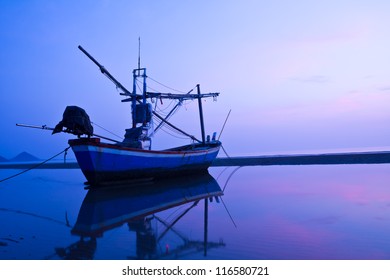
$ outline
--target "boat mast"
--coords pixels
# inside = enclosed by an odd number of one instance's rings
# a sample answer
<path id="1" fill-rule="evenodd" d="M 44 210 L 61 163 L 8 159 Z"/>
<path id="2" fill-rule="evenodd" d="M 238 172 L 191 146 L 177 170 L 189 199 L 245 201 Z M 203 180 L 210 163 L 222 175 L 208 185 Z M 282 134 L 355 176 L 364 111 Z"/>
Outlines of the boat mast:
<path id="1" fill-rule="evenodd" d="M 138 62 L 138 69 L 140 69 L 140 55 L 141 57 L 140 53 L 141 49 L 141 44 L 140 37 L 138 38 L 139 40 L 139 47 Z"/>
<path id="2" fill-rule="evenodd" d="M 142 77 L 143 82 L 142 95 L 142 103 L 143 107 L 141 113 L 142 111 L 142 125 L 145 126 L 147 122 L 146 119 L 146 108 L 147 104 L 146 100 L 147 90 L 146 79 L 147 77 L 146 72 L 146 68 L 141 68 L 140 57 L 141 46 L 140 37 L 139 38 L 139 45 L 138 64 L 138 68 L 133 70 L 133 98 L 131 99 L 132 103 L 132 116 L 133 122 L 131 127 L 136 128 L 137 124 L 136 119 L 137 113 L 137 79 L 138 77 Z"/>
<path id="3" fill-rule="evenodd" d="M 199 110 L 200 122 L 201 128 L 202 142 L 204 146 L 205 144 L 205 134 L 204 121 L 203 117 L 202 100 L 202 96 L 200 90 L 200 86 L 198 83 L 196 87 L 197 87 L 198 99 Z"/>

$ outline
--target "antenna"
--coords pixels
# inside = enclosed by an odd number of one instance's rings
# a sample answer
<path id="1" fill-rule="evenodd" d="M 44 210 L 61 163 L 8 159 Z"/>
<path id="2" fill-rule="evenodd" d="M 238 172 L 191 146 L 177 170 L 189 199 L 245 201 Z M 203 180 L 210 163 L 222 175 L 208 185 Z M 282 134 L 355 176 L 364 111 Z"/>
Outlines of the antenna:
<path id="1" fill-rule="evenodd" d="M 138 38 L 139 40 L 139 48 L 138 63 L 138 69 L 140 69 L 140 58 L 141 52 L 140 54 L 141 50 L 141 44 L 140 37 Z"/>

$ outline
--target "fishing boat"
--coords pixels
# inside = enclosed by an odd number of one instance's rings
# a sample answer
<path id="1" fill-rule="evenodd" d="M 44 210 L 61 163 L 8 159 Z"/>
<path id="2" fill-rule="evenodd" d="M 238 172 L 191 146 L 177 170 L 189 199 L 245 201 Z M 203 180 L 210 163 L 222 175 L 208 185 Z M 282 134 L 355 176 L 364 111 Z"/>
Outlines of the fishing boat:
<path id="1" fill-rule="evenodd" d="M 64 112 L 63 119 L 54 129 L 53 133 L 60 132 L 65 132 L 77 135 L 77 139 L 70 139 L 69 143 L 76 157 L 78 163 L 89 184 L 94 186 L 107 183 L 145 178 L 155 178 L 197 173 L 206 171 L 217 155 L 222 144 L 216 137 L 216 132 L 211 137 L 205 133 L 202 104 L 202 98 L 216 98 L 220 93 L 201 93 L 199 84 L 187 93 L 180 94 L 170 93 L 152 92 L 148 90 L 146 68 L 140 68 L 140 59 L 138 59 L 138 68 L 133 70 L 133 86 L 132 91 L 128 90 L 118 81 L 97 61 L 83 48 L 79 46 L 80 50 L 99 67 L 100 71 L 112 81 L 125 98 L 122 102 L 131 102 L 132 127 L 127 129 L 123 141 L 116 141 L 106 137 L 95 135 L 89 117 L 83 109 L 75 106 L 68 106 Z M 201 135 L 201 141 L 170 123 L 168 119 L 181 103 L 187 100 L 198 100 Z M 164 124 L 191 138 L 192 143 L 183 146 L 162 150 L 153 150 L 151 146 L 151 136 Z M 177 102 L 176 106 L 163 118 L 152 108 L 151 99 L 158 100 L 169 99 Z M 160 122 L 157 126 L 152 125 L 154 116 Z M 102 141 L 109 139 L 111 143 Z M 197 93 L 191 93 L 196 89 Z"/>

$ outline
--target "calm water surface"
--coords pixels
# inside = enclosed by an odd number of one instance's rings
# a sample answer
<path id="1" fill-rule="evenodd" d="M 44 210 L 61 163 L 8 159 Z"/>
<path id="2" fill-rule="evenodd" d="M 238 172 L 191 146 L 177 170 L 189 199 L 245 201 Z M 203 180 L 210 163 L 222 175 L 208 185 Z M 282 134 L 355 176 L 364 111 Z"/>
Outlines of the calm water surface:
<path id="1" fill-rule="evenodd" d="M 210 168 L 210 176 L 155 183 L 148 182 L 140 184 L 136 190 L 120 189 L 91 192 L 84 189 L 84 178 L 80 170 L 34 170 L 0 184 L 0 259 L 124 259 L 151 258 L 184 259 L 384 259 L 390 259 L 390 165 L 376 165 L 283 166 L 228 168 Z M 19 171 L 0 169 L 0 179 Z M 207 232 L 205 236 L 205 208 L 207 217 Z M 205 251 L 205 237 L 208 245 Z"/>

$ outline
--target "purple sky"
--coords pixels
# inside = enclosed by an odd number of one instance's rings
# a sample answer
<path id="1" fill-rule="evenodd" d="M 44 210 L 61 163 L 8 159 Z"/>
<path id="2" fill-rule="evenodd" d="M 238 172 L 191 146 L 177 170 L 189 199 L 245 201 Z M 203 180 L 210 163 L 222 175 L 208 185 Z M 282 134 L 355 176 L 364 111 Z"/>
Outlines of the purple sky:
<path id="1" fill-rule="evenodd" d="M 86 110 L 92 121 L 120 135 L 130 125 L 130 108 L 128 103 L 123 103 L 114 85 L 99 72 L 96 66 L 76 48 L 80 44 L 88 51 L 127 87 L 131 89 L 131 70 L 137 66 L 138 37 L 141 37 L 141 64 L 148 69 L 148 76 L 176 89 L 187 91 L 199 83 L 204 92 L 222 92 L 216 103 L 209 99 L 204 104 L 207 132 L 220 131 L 227 114 L 232 108 L 231 115 L 221 139 L 230 155 L 255 154 L 320 150 L 375 149 L 379 147 L 390 147 L 390 78 L 390 2 L 374 0 L 348 1 L 231 1 L 113 1 L 9 1 L 0 2 L 1 67 L 0 72 L 0 127 L 2 134 L 0 141 L 0 155 L 10 158 L 24 150 L 46 159 L 65 148 L 72 135 L 59 135 L 51 136 L 49 132 L 15 127 L 16 123 L 54 126 L 61 120 L 63 111 L 67 105 L 78 105 Z M 199 135 L 197 104 L 193 102 L 185 105 L 172 119 L 177 125 L 193 134 Z M 160 148 L 189 143 L 160 132 L 154 140 L 154 148 Z M 95 127 L 96 133 L 111 136 Z M 150 82 L 150 86 L 158 88 L 158 84 Z"/>

